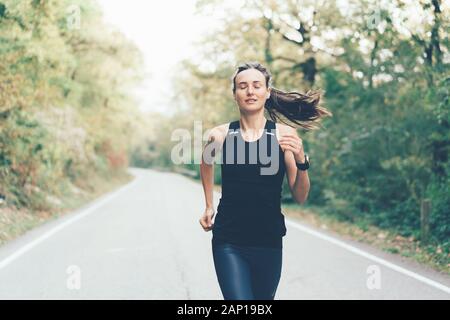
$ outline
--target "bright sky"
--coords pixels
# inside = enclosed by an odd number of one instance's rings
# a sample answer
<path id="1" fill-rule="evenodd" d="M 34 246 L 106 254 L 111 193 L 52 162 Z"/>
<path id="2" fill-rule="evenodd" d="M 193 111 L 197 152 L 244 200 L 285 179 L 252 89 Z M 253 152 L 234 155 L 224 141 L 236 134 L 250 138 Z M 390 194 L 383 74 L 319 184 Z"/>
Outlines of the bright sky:
<path id="1" fill-rule="evenodd" d="M 172 69 L 180 60 L 193 56 L 195 52 L 192 42 L 199 39 L 205 30 L 211 27 L 212 21 L 204 17 L 194 16 L 194 10 L 195 0 L 167 0 L 163 1 L 125 0 L 97 0 L 103 9 L 105 21 L 116 26 L 142 50 L 145 61 L 145 69 L 148 76 L 143 86 L 137 90 L 138 101 L 140 102 L 140 109 L 144 111 L 166 111 L 170 110 L 169 100 L 172 94 L 170 79 L 170 73 Z"/>

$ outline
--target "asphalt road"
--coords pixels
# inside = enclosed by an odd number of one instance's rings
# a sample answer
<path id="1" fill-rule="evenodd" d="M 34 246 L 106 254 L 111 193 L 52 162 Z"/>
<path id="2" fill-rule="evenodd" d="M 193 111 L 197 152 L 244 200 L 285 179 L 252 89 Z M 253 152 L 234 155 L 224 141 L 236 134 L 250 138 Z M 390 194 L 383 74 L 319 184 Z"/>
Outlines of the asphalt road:
<path id="1" fill-rule="evenodd" d="M 131 172 L 137 177 L 134 181 L 82 208 L 51 221 L 0 247 L 0 299 L 222 299 L 213 264 L 211 249 L 211 232 L 204 232 L 197 220 L 203 212 L 204 202 L 202 186 L 181 175 L 133 168 Z M 287 219 L 287 234 L 284 239 L 283 271 L 275 299 L 450 299 L 450 277 L 410 261 L 337 236 Z M 216 207 L 221 194 L 215 194 Z"/>

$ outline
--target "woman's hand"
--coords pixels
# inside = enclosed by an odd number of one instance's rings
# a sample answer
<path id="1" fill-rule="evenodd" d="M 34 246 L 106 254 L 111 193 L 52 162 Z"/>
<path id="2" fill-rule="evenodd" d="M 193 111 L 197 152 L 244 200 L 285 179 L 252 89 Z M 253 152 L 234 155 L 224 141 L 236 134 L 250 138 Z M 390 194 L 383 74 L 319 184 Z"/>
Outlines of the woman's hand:
<path id="1" fill-rule="evenodd" d="M 209 231 L 212 229 L 213 225 L 212 220 L 215 214 L 214 210 L 211 208 L 206 208 L 203 215 L 199 220 L 199 221 L 205 232 Z"/>
<path id="2" fill-rule="evenodd" d="M 286 133 L 278 140 L 279 144 L 283 151 L 287 150 L 292 151 L 293 154 L 296 162 L 299 163 L 303 163 L 304 161 L 305 156 L 304 152 L 302 139 L 296 134 L 290 133 Z"/>

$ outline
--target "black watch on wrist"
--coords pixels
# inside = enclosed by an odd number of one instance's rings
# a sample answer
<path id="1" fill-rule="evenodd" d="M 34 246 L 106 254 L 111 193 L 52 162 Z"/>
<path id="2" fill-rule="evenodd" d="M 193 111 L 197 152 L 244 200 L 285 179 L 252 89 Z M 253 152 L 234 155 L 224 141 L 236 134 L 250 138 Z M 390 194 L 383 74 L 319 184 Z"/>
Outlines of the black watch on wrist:
<path id="1" fill-rule="evenodd" d="M 310 165 L 309 161 L 309 157 L 305 152 L 305 159 L 304 163 L 300 163 L 296 162 L 296 165 L 298 169 L 303 171 L 308 170 Z"/>

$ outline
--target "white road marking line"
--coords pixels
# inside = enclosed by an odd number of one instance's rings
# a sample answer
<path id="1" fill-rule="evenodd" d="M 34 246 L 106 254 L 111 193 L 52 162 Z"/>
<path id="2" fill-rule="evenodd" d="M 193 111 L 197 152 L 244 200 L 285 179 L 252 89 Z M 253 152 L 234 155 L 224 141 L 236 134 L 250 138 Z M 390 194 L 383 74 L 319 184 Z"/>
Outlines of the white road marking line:
<path id="1" fill-rule="evenodd" d="M 391 269 L 422 282 L 445 292 L 450 294 L 450 288 L 442 284 L 432 280 L 413 272 L 370 254 L 359 249 L 334 238 L 311 229 L 298 223 L 286 218 L 286 224 L 287 224 L 299 230 L 319 238 L 326 241 L 330 242 L 347 250 L 383 265 Z"/>
<path id="2" fill-rule="evenodd" d="M 109 195 L 103 199 L 94 204 L 90 207 L 68 220 L 56 226 L 41 236 L 25 245 L 15 252 L 0 262 L 0 270 L 5 267 L 24 254 L 51 236 L 64 228 L 90 214 L 103 205 L 121 193 L 127 190 L 139 181 L 142 177 L 136 177 L 135 180 Z"/>

